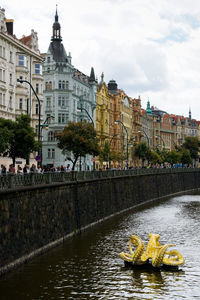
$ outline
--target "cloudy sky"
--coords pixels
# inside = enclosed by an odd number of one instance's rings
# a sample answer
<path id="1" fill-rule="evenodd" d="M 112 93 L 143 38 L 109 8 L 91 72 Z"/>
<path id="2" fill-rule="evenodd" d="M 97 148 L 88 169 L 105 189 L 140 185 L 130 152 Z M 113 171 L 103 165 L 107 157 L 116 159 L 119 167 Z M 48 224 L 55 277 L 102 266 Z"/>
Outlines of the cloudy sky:
<path id="1" fill-rule="evenodd" d="M 61 33 L 66 51 L 71 52 L 73 65 L 89 76 L 91 66 L 94 67 L 96 75 L 99 81 L 103 71 L 106 84 L 113 78 L 118 83 L 118 87 L 124 90 L 128 96 L 135 98 L 140 95 L 142 102 L 142 107 L 146 109 L 146 104 L 149 98 L 151 104 L 167 112 L 187 116 L 191 107 L 192 117 L 200 120 L 200 0 L 70 0 L 47 0 L 25 0 L 16 3 L 11 0 L 1 0 L 1 7 L 6 9 L 6 18 L 14 18 L 14 32 L 19 39 L 23 35 L 29 35 L 32 28 L 38 33 L 40 52 L 46 52 L 51 38 L 56 6 L 58 4 L 58 13 L 61 26 Z"/>

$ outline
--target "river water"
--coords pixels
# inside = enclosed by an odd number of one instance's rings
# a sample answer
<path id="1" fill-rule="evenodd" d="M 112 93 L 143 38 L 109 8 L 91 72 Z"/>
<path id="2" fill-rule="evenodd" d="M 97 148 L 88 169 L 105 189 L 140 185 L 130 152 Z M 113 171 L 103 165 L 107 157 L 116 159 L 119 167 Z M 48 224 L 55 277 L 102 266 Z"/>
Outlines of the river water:
<path id="1" fill-rule="evenodd" d="M 26 299 L 37 300 L 43 299 L 47 300 L 56 299 L 132 299 L 136 300 L 145 299 L 200 299 L 200 207 L 200 195 L 186 195 L 172 198 L 160 203 L 156 206 L 149 205 L 115 217 L 91 228 L 61 245 L 40 256 L 35 258 L 30 262 L 22 266 L 0 278 L 0 300 L 22 300 Z M 177 271 L 157 271 L 141 269 L 134 270 L 125 268 L 123 261 L 118 254 L 123 251 L 128 252 L 128 242 L 131 234 L 139 235 L 146 243 L 150 232 L 160 233 L 160 244 L 170 243 L 175 244 L 177 249 L 185 257 L 185 264 Z"/>

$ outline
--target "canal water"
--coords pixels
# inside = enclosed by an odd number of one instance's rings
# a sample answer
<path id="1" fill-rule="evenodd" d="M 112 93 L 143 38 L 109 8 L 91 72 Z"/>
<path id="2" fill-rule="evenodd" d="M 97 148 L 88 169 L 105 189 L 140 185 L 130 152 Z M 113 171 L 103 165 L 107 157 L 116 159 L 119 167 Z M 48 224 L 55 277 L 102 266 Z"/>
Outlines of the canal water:
<path id="1" fill-rule="evenodd" d="M 200 299 L 200 195 L 185 195 L 179 197 L 175 197 L 159 203 L 157 206 L 149 205 L 127 213 L 119 215 L 84 232 L 45 254 L 35 258 L 30 262 L 24 265 L 0 278 L 0 300 L 8 300 L 73 299 L 132 299 L 136 300 L 147 299 Z M 150 232 L 160 234 L 160 244 L 168 243 L 175 244 L 177 249 L 185 257 L 185 264 L 177 271 L 157 271 L 141 269 L 142 270 L 127 269 L 118 254 L 123 251 L 128 252 L 128 242 L 131 234 L 139 235 L 146 243 Z"/>

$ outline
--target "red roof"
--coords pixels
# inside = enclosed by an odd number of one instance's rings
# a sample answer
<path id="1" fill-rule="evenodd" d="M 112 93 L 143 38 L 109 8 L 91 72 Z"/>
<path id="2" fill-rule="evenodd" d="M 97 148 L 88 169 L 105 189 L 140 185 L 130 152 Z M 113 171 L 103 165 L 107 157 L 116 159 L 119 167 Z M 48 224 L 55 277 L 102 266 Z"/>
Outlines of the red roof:
<path id="1" fill-rule="evenodd" d="M 25 45 L 30 47 L 31 37 L 31 35 L 27 36 L 24 36 L 20 39 L 19 39 L 24 45 L 25 43 Z"/>

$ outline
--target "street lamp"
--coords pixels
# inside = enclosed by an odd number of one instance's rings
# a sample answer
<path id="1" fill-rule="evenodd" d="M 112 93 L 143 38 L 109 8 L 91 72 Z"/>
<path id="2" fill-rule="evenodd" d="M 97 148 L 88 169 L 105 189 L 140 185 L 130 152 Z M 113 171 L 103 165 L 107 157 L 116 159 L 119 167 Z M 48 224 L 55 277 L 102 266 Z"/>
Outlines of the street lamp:
<path id="1" fill-rule="evenodd" d="M 85 111 L 89 119 L 91 120 L 93 127 L 95 127 L 94 124 L 94 122 L 92 118 L 87 110 L 81 106 L 79 109 L 77 106 L 77 111 L 82 111 L 80 112 Z"/>
<path id="2" fill-rule="evenodd" d="M 142 133 L 144 133 L 146 137 L 148 142 L 148 146 L 150 146 L 149 138 L 145 131 L 143 130 L 139 130 L 138 133 L 144 132 Z"/>
<path id="3" fill-rule="evenodd" d="M 84 108 L 83 108 L 81 104 L 79 109 L 79 107 L 77 107 L 77 111 L 82 111 L 80 112 L 85 111 L 88 117 L 91 121 L 94 128 L 95 128 L 94 122 L 88 111 Z M 95 161 L 93 161 L 93 170 L 95 170 Z M 81 155 L 80 157 L 80 172 L 81 170 Z"/>
<path id="4" fill-rule="evenodd" d="M 165 143 L 163 139 L 160 135 L 156 135 L 155 137 L 157 140 L 160 136 L 160 140 L 161 139 L 163 143 L 164 149 L 165 151 Z"/>
<path id="5" fill-rule="evenodd" d="M 128 133 L 127 129 L 122 121 L 118 120 L 117 119 L 114 123 L 116 124 L 121 123 L 126 132 L 127 138 L 127 154 L 126 152 L 127 156 L 127 160 L 126 162 L 127 166 L 127 170 L 128 168 L 128 148 L 129 144 L 128 137 Z"/>
<path id="6" fill-rule="evenodd" d="M 38 102 L 39 109 L 38 114 L 39 115 L 38 118 L 38 141 L 40 141 L 40 137 L 41 123 L 41 110 L 40 101 L 37 94 L 34 89 L 32 85 L 29 81 L 21 79 L 22 78 L 18 78 L 17 81 L 17 82 L 21 83 L 21 84 L 25 82 L 25 83 L 29 84 L 32 90 L 33 91 L 36 98 Z"/>

